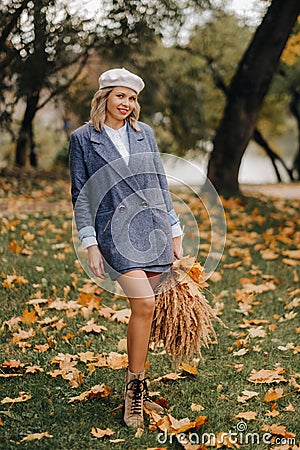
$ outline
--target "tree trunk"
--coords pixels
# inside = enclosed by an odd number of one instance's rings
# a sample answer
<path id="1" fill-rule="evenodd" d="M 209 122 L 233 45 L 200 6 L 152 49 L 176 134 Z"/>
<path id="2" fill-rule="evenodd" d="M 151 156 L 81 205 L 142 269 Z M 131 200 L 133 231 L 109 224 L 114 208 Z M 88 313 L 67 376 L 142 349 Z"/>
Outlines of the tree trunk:
<path id="1" fill-rule="evenodd" d="M 33 120 L 37 110 L 37 106 L 39 98 L 39 94 L 36 94 L 27 99 L 26 109 L 25 111 L 20 129 L 17 142 L 15 160 L 15 164 L 22 167 L 26 165 L 27 155 L 31 153 L 32 146 L 34 145 L 33 136 Z"/>
<path id="2" fill-rule="evenodd" d="M 238 177 L 241 160 L 246 148 L 253 134 L 258 114 L 264 98 L 267 93 L 287 40 L 300 11 L 300 0 L 273 0 L 242 59 L 229 87 L 227 101 L 224 114 L 214 139 L 214 147 L 208 170 L 208 177 L 219 191 L 230 194 L 239 192 Z"/>

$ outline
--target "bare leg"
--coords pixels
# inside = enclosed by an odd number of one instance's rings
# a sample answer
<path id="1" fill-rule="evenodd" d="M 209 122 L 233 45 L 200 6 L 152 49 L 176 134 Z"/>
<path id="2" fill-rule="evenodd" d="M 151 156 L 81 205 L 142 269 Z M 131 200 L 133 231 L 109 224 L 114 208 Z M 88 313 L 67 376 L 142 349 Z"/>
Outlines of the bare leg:
<path id="1" fill-rule="evenodd" d="M 129 370 L 134 373 L 139 373 L 145 370 L 144 369 L 147 355 L 155 303 L 155 299 L 153 290 L 146 274 L 143 270 L 136 270 L 125 273 L 118 278 L 118 281 L 130 301 L 132 311 L 128 326 L 127 335 L 127 345 L 129 366 Z"/>

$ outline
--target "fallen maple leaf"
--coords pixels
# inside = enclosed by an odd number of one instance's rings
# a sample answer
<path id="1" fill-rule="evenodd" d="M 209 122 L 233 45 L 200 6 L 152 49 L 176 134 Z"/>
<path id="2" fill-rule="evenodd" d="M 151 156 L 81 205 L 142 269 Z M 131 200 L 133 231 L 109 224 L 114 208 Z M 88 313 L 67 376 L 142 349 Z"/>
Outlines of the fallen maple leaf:
<path id="1" fill-rule="evenodd" d="M 7 275 L 6 279 L 2 282 L 2 286 L 9 289 L 15 287 L 15 284 L 24 285 L 28 283 L 28 280 L 23 277 L 24 276 L 12 275 Z"/>
<path id="2" fill-rule="evenodd" d="M 153 380 L 152 382 L 167 381 L 172 381 L 177 380 L 184 377 L 181 376 L 177 373 L 171 373 L 164 375 Z"/>
<path id="3" fill-rule="evenodd" d="M 85 363 L 95 361 L 97 361 L 97 356 L 94 355 L 94 352 L 88 351 L 86 352 L 82 352 L 78 353 L 78 354 L 80 361 L 84 362 Z"/>
<path id="4" fill-rule="evenodd" d="M 93 427 L 91 433 L 94 437 L 102 439 L 103 437 L 108 436 L 112 436 L 115 432 L 108 428 L 104 430 L 103 430 L 99 428 Z"/>
<path id="5" fill-rule="evenodd" d="M 125 339 L 120 339 L 118 343 L 118 351 L 121 352 L 127 352 L 127 339 L 123 338 Z"/>
<path id="6" fill-rule="evenodd" d="M 183 372 L 185 372 L 193 375 L 197 375 L 198 373 L 198 371 L 196 367 L 190 365 L 185 363 L 184 361 L 179 368 L 183 370 Z"/>
<path id="7" fill-rule="evenodd" d="M 95 324 L 94 322 L 94 318 L 93 318 L 87 322 L 87 325 L 80 328 L 79 331 L 83 331 L 87 333 L 91 333 L 92 332 L 96 333 L 100 333 L 103 331 L 107 331 L 107 328 L 104 326 Z"/>
<path id="8" fill-rule="evenodd" d="M 283 388 L 275 388 L 277 389 L 270 388 L 266 394 L 265 393 L 264 400 L 266 402 L 271 402 L 276 400 L 282 397 L 284 392 Z"/>
<path id="9" fill-rule="evenodd" d="M 106 360 L 107 364 L 107 366 L 111 368 L 111 369 L 118 370 L 124 368 L 126 368 L 128 364 L 128 355 L 126 354 L 121 354 L 114 352 L 110 352 Z"/>
<path id="10" fill-rule="evenodd" d="M 243 391 L 242 392 L 243 396 L 238 396 L 237 402 L 238 401 L 239 403 L 243 403 L 249 400 L 254 397 L 259 395 L 259 393 L 254 391 L 245 390 Z"/>
<path id="11" fill-rule="evenodd" d="M 245 348 L 241 348 L 240 350 L 236 351 L 233 352 L 233 356 L 242 356 L 249 352 L 249 350 Z"/>
<path id="12" fill-rule="evenodd" d="M 266 336 L 266 331 L 260 326 L 255 328 L 250 328 L 248 331 L 250 337 L 253 338 L 259 337 L 262 338 Z"/>
<path id="13" fill-rule="evenodd" d="M 130 308 L 126 308 L 124 309 L 113 312 L 115 313 L 112 315 L 110 320 L 112 321 L 116 320 L 119 322 L 126 324 L 128 325 L 131 314 L 131 310 Z"/>
<path id="14" fill-rule="evenodd" d="M 86 391 L 79 395 L 74 397 L 71 397 L 67 403 L 71 403 L 77 401 L 85 401 L 89 398 L 101 398 L 106 397 L 110 395 L 111 391 L 110 387 L 105 385 L 106 384 L 100 384 L 102 385 L 97 385 L 93 386 L 90 390 Z"/>
<path id="15" fill-rule="evenodd" d="M 29 339 L 35 336 L 35 332 L 31 327 L 28 331 L 22 330 L 21 330 L 17 333 L 13 333 L 12 343 L 15 344 L 16 344 L 25 339 Z"/>
<path id="16" fill-rule="evenodd" d="M 257 293 L 257 294 L 265 292 L 276 289 L 276 284 L 271 281 L 258 285 L 252 284 L 253 283 L 246 284 L 243 288 L 244 292 L 247 293 Z"/>
<path id="17" fill-rule="evenodd" d="M 23 323 L 27 325 L 31 325 L 33 323 L 37 322 L 38 318 L 38 315 L 37 315 L 35 310 L 30 311 L 26 309 L 26 310 L 23 311 L 23 315 L 20 318 Z"/>
<path id="18" fill-rule="evenodd" d="M 249 378 L 247 379 L 251 382 L 256 383 L 272 383 L 287 382 L 287 381 L 281 374 L 285 372 L 285 369 L 284 369 L 280 366 L 273 370 L 270 370 L 262 369 L 258 371 L 254 370 L 252 370 Z"/>
<path id="19" fill-rule="evenodd" d="M 198 404 L 192 403 L 190 407 L 192 411 L 203 411 L 205 409 L 202 405 Z"/>
<path id="20" fill-rule="evenodd" d="M 18 397 L 16 398 L 5 397 L 2 401 L 1 399 L 1 404 L 14 403 L 19 403 L 27 401 L 33 397 L 29 394 L 24 393 L 26 392 L 19 392 Z"/>
<path id="21" fill-rule="evenodd" d="M 48 344 L 36 344 L 33 350 L 37 352 L 39 352 L 43 353 L 47 351 L 50 347 L 50 345 Z"/>
<path id="22" fill-rule="evenodd" d="M 20 442 L 26 441 L 39 440 L 45 437 L 49 438 L 53 438 L 53 435 L 49 434 L 46 430 L 46 432 L 38 433 L 33 433 L 28 435 L 22 439 L 21 440 Z"/>
<path id="23" fill-rule="evenodd" d="M 291 404 L 288 405 L 288 406 L 284 408 L 284 411 L 289 412 L 295 412 L 295 407 Z"/>
<path id="24" fill-rule="evenodd" d="M 252 411 L 247 411 L 249 412 L 241 412 L 236 415 L 235 418 L 248 420 L 248 421 L 252 420 L 256 420 L 257 418 L 257 413 Z"/>
<path id="25" fill-rule="evenodd" d="M 297 436 L 293 433 L 289 432 L 286 431 L 286 427 L 282 425 L 278 424 L 276 424 L 268 425 L 266 424 L 261 427 L 262 432 L 263 431 L 270 431 L 273 435 L 282 436 L 286 438 L 294 438 Z"/>
<path id="26" fill-rule="evenodd" d="M 3 367 L 7 367 L 14 368 L 24 367 L 25 365 L 23 362 L 22 364 L 20 360 L 7 360 L 9 361 L 4 361 L 2 365 Z"/>
<path id="27" fill-rule="evenodd" d="M 4 321 L 1 327 L 2 332 L 3 331 L 5 326 L 6 324 L 11 332 L 15 327 L 16 329 L 18 325 L 21 320 L 21 318 L 19 317 L 14 317 L 6 321 Z"/>
<path id="28" fill-rule="evenodd" d="M 35 365 L 31 366 L 27 366 L 26 369 L 25 373 L 34 373 L 38 371 L 40 372 L 44 372 L 44 369 L 39 366 Z"/>

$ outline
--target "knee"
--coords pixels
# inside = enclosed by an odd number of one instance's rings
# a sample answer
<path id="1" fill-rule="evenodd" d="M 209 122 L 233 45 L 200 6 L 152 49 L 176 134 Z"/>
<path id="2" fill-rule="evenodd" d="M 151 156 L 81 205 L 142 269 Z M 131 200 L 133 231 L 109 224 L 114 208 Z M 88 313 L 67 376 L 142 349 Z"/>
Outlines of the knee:
<path id="1" fill-rule="evenodd" d="M 132 314 L 139 317 L 139 318 L 148 319 L 152 319 L 155 307 L 155 297 L 150 297 L 141 299 L 141 298 L 136 300 L 134 309 L 133 307 L 132 310 Z"/>

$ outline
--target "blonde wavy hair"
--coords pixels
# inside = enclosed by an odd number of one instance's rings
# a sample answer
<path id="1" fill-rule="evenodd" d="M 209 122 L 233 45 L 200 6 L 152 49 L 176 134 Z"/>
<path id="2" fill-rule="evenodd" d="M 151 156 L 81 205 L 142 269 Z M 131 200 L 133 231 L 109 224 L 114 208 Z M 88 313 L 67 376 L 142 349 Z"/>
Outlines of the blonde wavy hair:
<path id="1" fill-rule="evenodd" d="M 113 86 L 108 88 L 104 88 L 97 91 L 94 96 L 91 103 L 90 122 L 97 131 L 101 131 L 104 125 L 106 116 L 106 108 L 107 100 L 109 95 L 113 89 Z M 136 100 L 135 105 L 133 110 L 126 120 L 127 120 L 134 130 L 139 131 L 140 128 L 137 122 L 139 118 L 140 110 L 140 106 Z"/>

